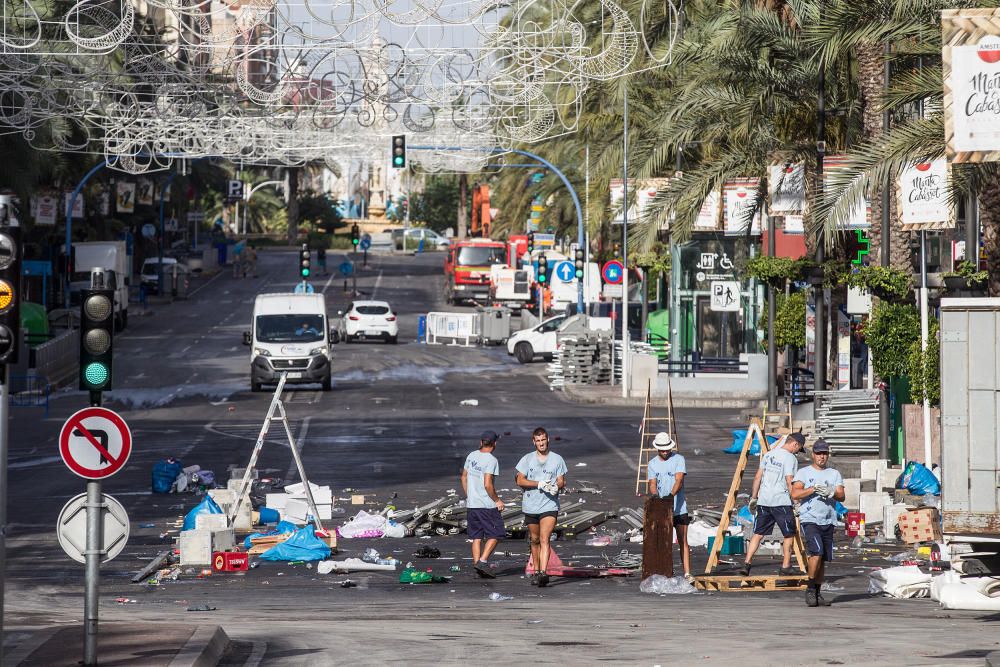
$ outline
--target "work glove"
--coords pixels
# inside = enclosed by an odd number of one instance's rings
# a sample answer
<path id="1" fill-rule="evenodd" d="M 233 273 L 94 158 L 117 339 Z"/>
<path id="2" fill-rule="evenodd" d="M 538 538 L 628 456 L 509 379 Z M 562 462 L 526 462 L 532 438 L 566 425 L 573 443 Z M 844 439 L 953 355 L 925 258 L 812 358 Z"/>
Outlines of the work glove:
<path id="1" fill-rule="evenodd" d="M 558 487 L 555 482 L 547 481 L 543 482 L 540 488 L 546 493 L 553 496 L 558 495 L 559 491 Z"/>
<path id="2" fill-rule="evenodd" d="M 828 486 L 824 483 L 821 483 L 814 486 L 814 493 L 822 498 L 829 498 L 832 494 L 832 493 Z"/>
<path id="3" fill-rule="evenodd" d="M 757 498 L 751 498 L 748 505 L 749 510 L 751 514 L 756 514 L 758 503 Z"/>

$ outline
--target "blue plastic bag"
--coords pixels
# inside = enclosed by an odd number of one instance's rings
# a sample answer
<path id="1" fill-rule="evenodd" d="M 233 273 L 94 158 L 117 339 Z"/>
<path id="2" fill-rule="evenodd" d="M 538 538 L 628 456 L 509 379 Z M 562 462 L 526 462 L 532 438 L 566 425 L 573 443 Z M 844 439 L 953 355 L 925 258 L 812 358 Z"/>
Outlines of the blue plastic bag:
<path id="1" fill-rule="evenodd" d="M 749 523 L 753 523 L 754 519 L 754 515 L 751 513 L 748 505 L 743 505 L 739 510 L 736 515 L 736 519 L 744 521 Z"/>
<path id="2" fill-rule="evenodd" d="M 733 442 L 731 446 L 723 450 L 724 453 L 739 454 L 742 450 L 744 441 L 747 435 L 747 429 L 733 430 Z M 760 454 L 760 442 L 759 437 L 755 437 L 750 447 L 749 455 L 756 456 Z M 774 436 L 766 436 L 769 443 L 773 444 L 778 438 Z"/>
<path id="3" fill-rule="evenodd" d="M 917 496 L 930 495 L 940 495 L 940 484 L 936 476 L 927 468 L 922 464 L 911 460 L 907 465 L 902 474 L 897 480 L 896 484 L 896 488 L 905 489 L 912 494 Z"/>
<path id="4" fill-rule="evenodd" d="M 328 557 L 331 551 L 328 545 L 315 536 L 315 528 L 310 525 L 298 530 L 287 540 L 277 545 L 265 552 L 259 557 L 263 560 L 276 561 L 303 561 L 322 560 Z"/>
<path id="5" fill-rule="evenodd" d="M 206 495 L 202 501 L 185 516 L 182 529 L 184 531 L 196 529 L 196 517 L 201 514 L 223 514 L 222 510 L 210 496 Z"/>
<path id="6" fill-rule="evenodd" d="M 180 461 L 170 458 L 154 464 L 152 470 L 152 489 L 153 493 L 169 493 L 174 482 L 183 469 L 183 465 Z"/>
<path id="7" fill-rule="evenodd" d="M 841 502 L 837 501 L 835 504 L 834 508 L 838 519 L 842 519 L 844 515 L 848 514 L 848 510 Z"/>
<path id="8" fill-rule="evenodd" d="M 252 539 L 256 538 L 296 532 L 298 530 L 298 526 L 288 521 L 280 521 L 274 530 L 263 532 L 254 533 L 246 537 L 244 543 L 244 547 L 249 550 L 252 546 Z"/>

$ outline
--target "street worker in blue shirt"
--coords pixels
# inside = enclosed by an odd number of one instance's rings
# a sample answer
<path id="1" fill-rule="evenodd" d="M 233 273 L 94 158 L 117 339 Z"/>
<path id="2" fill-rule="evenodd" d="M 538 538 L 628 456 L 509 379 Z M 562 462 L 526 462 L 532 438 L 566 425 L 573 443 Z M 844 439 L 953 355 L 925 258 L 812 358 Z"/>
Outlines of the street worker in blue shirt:
<path id="1" fill-rule="evenodd" d="M 783 561 L 778 574 L 785 576 L 799 574 L 798 570 L 791 567 L 792 544 L 797 531 L 791 496 L 792 482 L 798 468 L 796 456 L 802 449 L 806 440 L 801 433 L 793 433 L 783 437 L 773 448 L 761 457 L 760 465 L 753 482 L 749 510 L 755 514 L 752 537 L 748 546 L 744 564 L 738 572 L 743 576 L 749 576 L 753 557 L 764 537 L 770 535 L 776 523 L 783 537 L 782 546 Z"/>
<path id="2" fill-rule="evenodd" d="M 829 467 L 830 447 L 825 440 L 819 439 L 812 445 L 812 465 L 798 471 L 793 481 L 792 498 L 799 502 L 799 515 L 807 556 L 808 582 L 805 596 L 807 607 L 830 606 L 831 602 L 822 597 L 821 590 L 825 572 L 825 563 L 833 559 L 833 534 L 837 517 L 836 503 L 845 499 L 844 481 L 839 471 Z"/>
<path id="3" fill-rule="evenodd" d="M 691 522 L 686 503 L 684 484 L 686 473 L 686 465 L 685 458 L 677 452 L 677 443 L 665 432 L 660 432 L 654 437 L 653 445 L 657 452 L 657 457 L 650 461 L 647 468 L 648 488 L 649 494 L 666 502 L 672 502 L 672 522 L 683 566 L 685 579 L 690 583 L 695 582 L 690 570 L 690 554 L 687 538 L 688 526 Z M 667 539 L 665 549 L 672 551 L 672 540 Z M 666 576 L 673 576 L 670 571 Z"/>
<path id="4" fill-rule="evenodd" d="M 546 572 L 550 554 L 550 539 L 555 527 L 559 508 L 559 493 L 564 488 L 567 467 L 562 457 L 549 449 L 549 436 L 544 428 L 539 427 L 533 431 L 532 436 L 535 451 L 524 455 L 516 466 L 516 483 L 523 491 L 522 510 L 529 533 L 531 554 L 535 571 L 530 584 L 545 587 L 550 579 Z"/>
<path id="5" fill-rule="evenodd" d="M 499 540 L 505 537 L 505 529 L 501 515 L 505 505 L 495 490 L 494 481 L 499 472 L 499 465 L 494 453 L 499 436 L 493 431 L 486 431 L 481 434 L 479 450 L 469 453 L 466 459 L 461 478 L 462 487 L 466 495 L 467 521 L 467 532 L 472 541 L 472 552 L 474 569 L 480 577 L 492 579 L 496 576 L 490 571 L 488 561 Z"/>

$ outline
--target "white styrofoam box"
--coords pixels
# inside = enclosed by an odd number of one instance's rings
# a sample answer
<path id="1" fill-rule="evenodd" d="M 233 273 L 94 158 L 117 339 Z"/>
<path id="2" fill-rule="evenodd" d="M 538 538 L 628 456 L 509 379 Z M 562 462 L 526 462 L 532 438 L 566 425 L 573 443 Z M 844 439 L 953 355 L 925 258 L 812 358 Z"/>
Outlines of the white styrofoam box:
<path id="1" fill-rule="evenodd" d="M 301 499 L 290 498 L 287 502 L 285 508 L 281 513 L 282 519 L 296 523 L 305 523 L 309 511 L 308 504 L 305 500 Z"/>
<path id="2" fill-rule="evenodd" d="M 241 531 L 250 531 L 253 529 L 252 520 L 252 508 L 250 503 L 245 500 L 241 505 L 237 513 L 234 518 L 232 527 Z"/>
<path id="3" fill-rule="evenodd" d="M 332 504 L 322 504 L 317 502 L 316 508 L 319 515 L 319 519 L 322 521 L 332 520 Z"/>
<path id="4" fill-rule="evenodd" d="M 857 510 L 860 506 L 860 493 L 861 479 L 849 478 L 844 480 L 845 496 L 844 504 L 848 509 Z"/>
<path id="5" fill-rule="evenodd" d="M 861 479 L 868 480 L 876 480 L 876 470 L 885 470 L 888 466 L 887 460 L 883 459 L 864 459 L 860 461 L 860 471 Z"/>
<path id="6" fill-rule="evenodd" d="M 242 479 L 230 479 L 227 483 L 227 489 L 233 492 L 235 497 L 239 492 L 242 487 Z M 252 484 L 248 486 L 248 494 L 250 489 L 252 486 Z"/>
<path id="7" fill-rule="evenodd" d="M 312 490 L 314 500 L 317 505 L 322 504 L 332 504 L 333 500 L 332 490 L 328 487 L 323 487 L 321 488 Z M 290 494 L 290 498 L 308 500 L 304 490 L 300 493 Z"/>
<path id="8" fill-rule="evenodd" d="M 181 531 L 179 541 L 181 565 L 211 565 L 213 538 L 212 531 L 205 529 Z"/>
<path id="9" fill-rule="evenodd" d="M 213 499 L 213 501 L 221 506 L 226 505 L 231 505 L 235 502 L 237 491 L 228 489 L 210 489 L 207 494 Z"/>
<path id="10" fill-rule="evenodd" d="M 299 495 L 304 493 L 305 489 L 305 484 L 301 483 L 289 484 L 284 487 L 285 492 L 291 495 Z M 323 487 L 310 481 L 309 484 L 314 493 L 321 488 L 330 488 L 328 487 Z"/>
<path id="11" fill-rule="evenodd" d="M 884 506 L 883 523 L 883 532 L 886 537 L 893 538 L 895 533 L 895 527 L 898 522 L 898 517 L 903 513 L 907 511 L 907 505 L 902 503 L 897 504 L 892 504 Z"/>
<path id="12" fill-rule="evenodd" d="M 288 494 L 282 493 L 268 493 L 265 497 L 265 507 L 279 511 L 283 511 L 289 498 L 292 498 Z"/>
<path id="13" fill-rule="evenodd" d="M 213 514 L 203 513 L 195 516 L 195 525 L 196 529 L 201 529 L 216 530 L 228 528 L 227 514 Z"/>
<path id="14" fill-rule="evenodd" d="M 895 487 L 895 483 L 901 472 L 894 469 L 889 468 L 887 469 L 879 469 L 876 473 L 876 491 L 891 490 Z"/>
<path id="15" fill-rule="evenodd" d="M 224 551 L 234 549 L 236 544 L 235 539 L 235 532 L 233 528 L 226 528 L 224 529 L 211 531 L 211 545 L 213 551 Z"/>
<path id="16" fill-rule="evenodd" d="M 880 491 L 874 492 L 861 492 L 859 500 L 859 511 L 865 515 L 866 523 L 873 523 L 882 520 L 884 516 L 884 507 L 892 504 L 891 495 Z"/>

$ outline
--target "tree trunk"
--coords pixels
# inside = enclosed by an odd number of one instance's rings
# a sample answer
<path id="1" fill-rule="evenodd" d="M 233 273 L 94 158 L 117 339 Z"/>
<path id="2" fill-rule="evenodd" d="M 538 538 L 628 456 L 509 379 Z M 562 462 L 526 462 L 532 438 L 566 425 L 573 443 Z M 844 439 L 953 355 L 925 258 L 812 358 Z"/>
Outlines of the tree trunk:
<path id="1" fill-rule="evenodd" d="M 986 269 L 989 275 L 988 282 L 988 292 L 990 296 L 1000 296 L 1000 174 L 994 176 L 980 194 L 980 214 L 983 246 L 986 257 Z"/>
<path id="2" fill-rule="evenodd" d="M 467 235 L 467 209 L 468 187 L 468 175 L 462 172 L 459 176 L 459 195 L 457 217 L 457 232 L 456 234 L 459 239 L 464 239 Z"/>
<path id="3" fill-rule="evenodd" d="M 287 237 L 289 245 L 297 245 L 298 241 L 299 209 L 298 195 L 300 167 L 290 167 L 288 170 L 288 198 L 286 210 L 287 214 Z"/>

